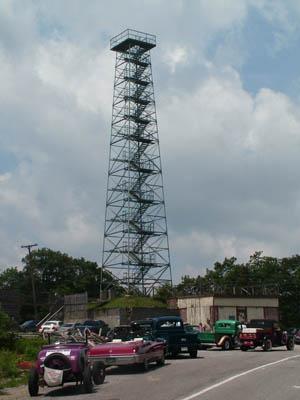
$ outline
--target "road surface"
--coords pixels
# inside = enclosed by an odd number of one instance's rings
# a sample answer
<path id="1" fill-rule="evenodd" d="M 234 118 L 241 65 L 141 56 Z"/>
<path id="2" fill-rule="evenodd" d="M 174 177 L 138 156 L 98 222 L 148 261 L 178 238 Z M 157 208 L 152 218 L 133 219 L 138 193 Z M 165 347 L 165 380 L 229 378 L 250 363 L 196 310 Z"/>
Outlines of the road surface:
<path id="1" fill-rule="evenodd" d="M 191 359 L 187 356 L 166 360 L 166 365 L 159 368 L 152 364 L 148 372 L 142 372 L 135 368 L 113 368 L 107 371 L 106 379 L 104 384 L 95 388 L 94 394 L 82 394 L 79 389 L 72 385 L 62 388 L 42 389 L 38 399 L 75 400 L 211 400 L 272 400 L 293 400 L 300 399 L 300 346 L 293 351 L 287 351 L 283 348 L 275 349 L 269 352 L 259 350 L 244 352 L 237 350 L 225 352 L 218 349 L 212 349 L 205 351 L 198 351 L 198 359 Z M 25 387 L 7 391 L 8 395 L 0 396 L 0 400 L 25 400 L 30 398 Z"/>

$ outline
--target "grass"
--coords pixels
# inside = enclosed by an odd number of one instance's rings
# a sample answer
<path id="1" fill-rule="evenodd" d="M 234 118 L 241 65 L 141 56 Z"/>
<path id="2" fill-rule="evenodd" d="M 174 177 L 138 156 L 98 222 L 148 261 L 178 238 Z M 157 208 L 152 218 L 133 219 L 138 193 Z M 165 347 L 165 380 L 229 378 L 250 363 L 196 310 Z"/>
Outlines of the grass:
<path id="1" fill-rule="evenodd" d="M 106 303 L 100 307 L 98 307 L 104 309 L 115 308 L 134 308 L 132 307 L 141 308 L 163 308 L 167 306 L 164 303 L 149 297 L 145 297 L 125 296 L 127 297 L 122 297 L 116 298 Z"/>
<path id="2" fill-rule="evenodd" d="M 22 338 L 16 339 L 13 350 L 0 349 L 0 394 L 5 388 L 18 386 L 27 382 L 27 372 L 21 369 L 17 366 L 19 362 L 26 361 L 34 361 L 41 347 L 45 342 L 42 338 L 38 337 L 39 338 Z"/>

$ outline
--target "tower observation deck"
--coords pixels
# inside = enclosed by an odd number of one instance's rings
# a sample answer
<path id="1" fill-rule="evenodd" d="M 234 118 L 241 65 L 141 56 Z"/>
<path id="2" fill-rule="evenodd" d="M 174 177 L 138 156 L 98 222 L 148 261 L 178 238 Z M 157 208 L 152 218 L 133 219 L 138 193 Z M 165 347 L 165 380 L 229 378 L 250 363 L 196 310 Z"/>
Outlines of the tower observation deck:
<path id="1" fill-rule="evenodd" d="M 129 293 L 149 295 L 154 293 L 157 288 L 163 284 L 172 282 L 162 173 L 152 73 L 150 50 L 156 46 L 156 36 L 128 29 L 111 39 L 110 47 L 116 54 L 110 148 L 103 247 L 102 270 L 109 271 L 113 279 Z"/>

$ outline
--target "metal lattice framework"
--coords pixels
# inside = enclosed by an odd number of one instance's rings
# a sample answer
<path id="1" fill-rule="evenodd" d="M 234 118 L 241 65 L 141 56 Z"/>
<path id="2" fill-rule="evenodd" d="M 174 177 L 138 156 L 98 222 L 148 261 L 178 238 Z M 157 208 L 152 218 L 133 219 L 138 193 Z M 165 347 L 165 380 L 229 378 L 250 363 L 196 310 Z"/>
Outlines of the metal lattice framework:
<path id="1" fill-rule="evenodd" d="M 167 227 L 157 123 L 151 63 L 150 50 L 156 46 L 156 36 L 132 30 L 126 30 L 111 40 L 111 50 L 116 52 L 116 56 L 109 167 L 108 175 L 102 268 L 106 270 L 130 293 L 153 294 L 156 288 L 165 283 L 171 283 L 171 273 Z"/>

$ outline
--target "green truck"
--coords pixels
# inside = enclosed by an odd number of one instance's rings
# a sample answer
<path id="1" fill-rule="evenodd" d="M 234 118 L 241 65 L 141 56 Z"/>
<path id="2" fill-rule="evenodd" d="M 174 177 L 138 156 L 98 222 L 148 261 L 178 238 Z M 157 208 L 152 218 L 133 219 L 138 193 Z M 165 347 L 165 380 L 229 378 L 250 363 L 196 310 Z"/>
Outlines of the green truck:
<path id="1" fill-rule="evenodd" d="M 185 329 L 188 332 L 194 331 L 194 332 L 198 331 L 197 336 L 199 346 L 203 349 L 208 347 L 215 346 L 220 347 L 224 350 L 228 350 L 233 349 L 239 346 L 239 335 L 241 331 L 242 327 L 240 322 L 235 320 L 217 320 L 211 333 L 206 331 L 200 332 L 198 326 L 186 325 Z"/>

